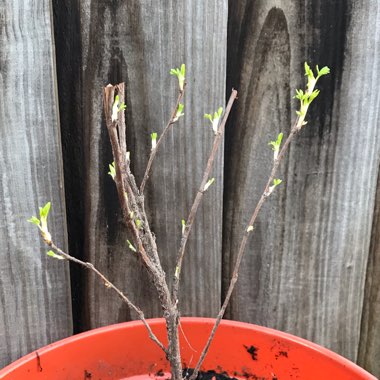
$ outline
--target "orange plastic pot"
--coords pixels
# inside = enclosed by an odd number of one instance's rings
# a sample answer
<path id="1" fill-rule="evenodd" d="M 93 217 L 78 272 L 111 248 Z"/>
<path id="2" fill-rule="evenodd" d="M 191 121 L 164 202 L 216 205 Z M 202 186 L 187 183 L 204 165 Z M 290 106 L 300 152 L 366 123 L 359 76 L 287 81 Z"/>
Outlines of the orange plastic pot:
<path id="1" fill-rule="evenodd" d="M 97 329 L 68 338 L 40 349 L 22 358 L 0 371 L 0 379 L 15 380 L 35 380 L 50 379 L 59 380 L 76 379 L 98 380 L 123 379 L 138 375 L 141 380 L 149 376 L 164 379 L 163 374 L 169 371 L 168 363 L 162 351 L 150 340 L 144 327 L 139 320 Z M 218 372 L 226 372 L 231 376 L 249 379 L 286 380 L 290 379 L 325 380 L 345 380 L 376 379 L 375 377 L 344 358 L 322 347 L 291 335 L 267 328 L 245 323 L 230 321 L 222 321 L 203 366 L 203 370 L 214 370 Z M 193 368 L 213 324 L 213 319 L 197 318 L 181 318 L 182 329 L 188 340 L 182 338 L 181 347 L 184 366 Z M 152 319 L 149 323 L 156 335 L 164 342 L 166 337 L 165 324 L 162 319 Z"/>

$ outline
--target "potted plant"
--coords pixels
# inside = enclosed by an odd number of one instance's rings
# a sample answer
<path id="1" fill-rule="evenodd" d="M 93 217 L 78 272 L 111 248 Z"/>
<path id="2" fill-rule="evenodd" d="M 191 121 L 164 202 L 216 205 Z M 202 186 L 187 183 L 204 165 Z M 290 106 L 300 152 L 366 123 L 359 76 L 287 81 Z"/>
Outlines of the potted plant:
<path id="1" fill-rule="evenodd" d="M 124 112 L 126 108 L 124 100 L 124 84 L 106 86 L 104 90 L 104 112 L 114 160 L 109 166 L 109 173 L 115 183 L 124 221 L 133 237 L 128 243 L 129 249 L 141 260 L 157 292 L 163 311 L 163 320 L 146 320 L 142 311 L 130 299 L 127 293 L 117 287 L 91 264 L 73 257 L 56 246 L 48 228 L 49 202 L 40 209 L 39 217 L 33 216 L 29 221 L 37 226 L 45 243 L 51 248 L 47 253 L 52 258 L 75 262 L 92 271 L 106 287 L 114 291 L 139 318 L 141 322 L 133 322 L 99 329 L 63 340 L 33 353 L 0 372 L 0 379 L 49 379 L 85 378 L 92 379 L 118 379 L 140 375 L 160 378 L 169 377 L 174 380 L 185 378 L 195 380 L 201 369 L 217 370 L 200 376 L 216 377 L 217 373 L 231 376 L 270 379 L 300 378 L 369 379 L 373 377 L 350 362 L 320 347 L 284 333 L 243 323 L 221 321 L 235 286 L 247 242 L 254 229 L 256 219 L 262 206 L 282 181 L 275 176 L 292 139 L 307 125 L 305 119 L 310 105 L 320 92 L 315 87 L 318 80 L 330 72 L 326 66 L 321 69 L 316 65 L 316 73 L 305 62 L 306 90 L 296 90 L 296 97 L 300 102 L 296 120 L 284 142 L 282 132 L 269 144 L 273 150 L 273 165 L 267 183 L 244 231 L 227 294 L 216 319 L 180 318 L 180 301 L 178 297 L 184 256 L 188 239 L 200 203 L 214 181 L 211 175 L 214 160 L 221 142 L 227 120 L 237 96 L 237 90 L 232 90 L 227 106 L 204 116 L 210 121 L 214 136 L 213 146 L 197 193 L 187 219 L 182 221 L 182 236 L 172 281 L 168 281 L 161 263 L 154 235 L 150 228 L 144 202 L 144 190 L 157 152 L 168 131 L 183 115 L 184 106 L 181 102 L 186 88 L 186 73 L 185 64 L 169 72 L 178 78 L 178 97 L 171 116 L 160 137 L 155 133 L 151 134 L 152 149 L 141 185 L 139 187 L 130 168 L 130 160 L 126 142 Z"/>

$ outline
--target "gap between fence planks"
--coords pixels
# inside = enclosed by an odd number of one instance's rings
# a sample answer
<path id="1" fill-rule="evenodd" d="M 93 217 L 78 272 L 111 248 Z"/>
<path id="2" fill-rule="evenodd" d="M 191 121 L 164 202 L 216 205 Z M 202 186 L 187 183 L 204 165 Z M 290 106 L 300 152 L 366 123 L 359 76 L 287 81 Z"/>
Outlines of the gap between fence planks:
<path id="1" fill-rule="evenodd" d="M 127 144 L 130 151 L 132 169 L 140 183 L 148 160 L 151 146 L 150 133 L 161 133 L 170 116 L 177 94 L 177 80 L 169 74 L 170 69 L 185 63 L 188 83 L 184 100 L 184 115 L 167 136 L 156 158 L 145 192 L 152 228 L 156 235 L 161 259 L 170 281 L 174 273 L 174 264 L 181 237 L 181 220 L 187 216 L 200 182 L 213 140 L 213 132 L 203 115 L 214 111 L 225 103 L 227 0 L 217 0 L 205 2 L 200 0 L 180 3 L 162 2 L 152 7 L 150 1 L 133 1 L 112 3 L 88 1 L 84 7 L 77 1 L 71 0 L 67 6 L 55 0 L 58 71 L 61 97 L 60 104 L 64 114 L 62 121 L 66 174 L 74 170 L 85 178 L 79 189 L 69 178 L 65 188 L 77 201 L 69 201 L 69 219 L 74 218 L 75 227 L 69 228 L 75 238 L 70 248 L 73 254 L 93 263 L 118 286 L 131 292 L 133 300 L 142 308 L 147 316 L 161 316 L 161 309 L 156 299 L 156 293 L 146 279 L 144 270 L 128 248 L 128 234 L 121 222 L 117 197 L 111 177 L 107 174 L 112 158 L 102 114 L 102 88 L 108 83 L 126 82 L 126 102 Z M 200 208 L 188 245 L 189 252 L 184 264 L 181 315 L 215 315 L 220 307 L 221 271 L 221 234 L 223 171 L 223 150 L 219 150 L 212 176 L 217 179 Z M 88 328 L 131 319 L 128 309 L 116 297 L 112 297 L 90 274 L 81 273 L 76 275 L 82 282 L 84 292 L 73 293 L 80 300 L 75 311 L 80 320 L 76 329 Z M 78 81 L 66 81 L 70 73 L 77 77 Z M 81 70 L 76 69 L 72 62 L 79 62 Z M 76 213 L 79 205 L 79 218 Z"/>

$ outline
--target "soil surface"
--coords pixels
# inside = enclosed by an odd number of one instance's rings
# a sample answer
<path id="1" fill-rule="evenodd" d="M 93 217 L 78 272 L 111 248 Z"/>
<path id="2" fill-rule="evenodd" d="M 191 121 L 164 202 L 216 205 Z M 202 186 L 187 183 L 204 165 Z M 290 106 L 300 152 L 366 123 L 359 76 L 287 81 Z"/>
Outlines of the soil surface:
<path id="1" fill-rule="evenodd" d="M 218 373 L 212 370 L 210 370 L 206 372 L 201 371 L 199 372 L 196 380 L 239 380 L 233 377 L 229 377 L 226 373 Z M 192 375 L 193 371 L 193 369 L 184 369 L 183 372 L 183 376 L 184 378 L 188 378 Z"/>

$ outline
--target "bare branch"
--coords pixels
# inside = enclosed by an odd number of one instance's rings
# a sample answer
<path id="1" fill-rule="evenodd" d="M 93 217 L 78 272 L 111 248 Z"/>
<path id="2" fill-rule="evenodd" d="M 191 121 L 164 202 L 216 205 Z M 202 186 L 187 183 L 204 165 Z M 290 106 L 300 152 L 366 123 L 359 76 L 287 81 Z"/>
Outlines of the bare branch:
<path id="1" fill-rule="evenodd" d="M 182 370 L 179 343 L 178 325 L 179 321 L 179 315 L 177 304 L 172 302 L 170 292 L 166 281 L 165 274 L 160 263 L 156 243 L 153 235 L 150 229 L 144 206 L 144 198 L 137 188 L 134 175 L 131 173 L 126 156 L 125 123 L 122 109 L 114 109 L 117 94 L 120 103 L 124 101 L 124 83 L 115 86 L 109 85 L 104 88 L 104 108 L 106 123 L 110 138 L 115 165 L 116 174 L 114 178 L 123 215 L 137 248 L 138 253 L 146 267 L 158 294 L 159 299 L 164 312 L 164 316 L 166 320 L 168 339 L 169 344 L 165 352 L 170 364 L 172 371 L 172 379 L 179 380 L 182 378 Z M 177 101 L 178 105 L 183 95 L 183 90 L 179 96 Z M 169 125 L 171 125 L 176 114 L 177 107 Z"/>
<path id="2" fill-rule="evenodd" d="M 195 380 L 198 374 L 200 368 L 207 354 L 214 336 L 222 318 L 223 318 L 225 311 L 229 302 L 237 280 L 241 262 L 244 254 L 247 241 L 253 226 L 262 207 L 269 195 L 270 194 L 269 189 L 275 177 L 279 165 L 283 159 L 289 145 L 293 138 L 302 126 L 298 117 L 289 135 L 281 149 L 279 155 L 275 161 L 269 178 L 262 194 L 244 231 L 243 237 L 240 243 L 237 256 L 229 286 L 224 302 L 216 318 L 216 320 L 210 335 L 192 375 L 190 376 L 189 380 Z"/>
<path id="3" fill-rule="evenodd" d="M 185 250 L 188 239 L 198 208 L 203 196 L 205 187 L 210 175 L 215 157 L 223 136 L 227 120 L 234 102 L 237 97 L 237 91 L 233 89 L 228 102 L 224 115 L 214 139 L 213 145 L 205 170 L 200 187 L 197 193 L 189 214 L 186 224 L 184 228 L 179 250 L 177 256 L 172 292 L 172 301 L 176 303 L 178 294 L 180 277 Z"/>
<path id="4" fill-rule="evenodd" d="M 154 149 L 152 149 L 147 165 L 142 182 L 140 186 L 140 194 L 143 194 L 146 184 L 147 181 L 149 177 L 150 170 L 151 168 L 159 147 L 167 133 L 175 122 L 175 119 L 179 105 L 184 95 L 185 90 L 186 86 L 186 81 L 184 84 L 183 90 L 179 90 L 179 92 L 175 107 L 168 122 L 158 140 Z"/>
<path id="5" fill-rule="evenodd" d="M 167 356 L 169 350 L 164 346 L 153 332 L 151 328 L 147 322 L 141 309 L 134 304 L 126 295 L 109 280 L 100 272 L 95 268 L 93 264 L 78 259 L 70 255 L 58 248 L 52 241 L 50 246 L 60 255 L 67 260 L 74 262 L 83 266 L 95 273 L 102 281 L 106 287 L 115 291 L 119 296 L 128 306 L 131 310 L 135 312 L 146 328 L 148 330 L 149 336 L 164 352 Z"/>
<path id="6" fill-rule="evenodd" d="M 112 151 L 115 163 L 116 173 L 115 182 L 124 219 L 133 235 L 133 239 L 137 247 L 137 249 L 145 265 L 151 273 L 155 273 L 159 277 L 158 269 L 153 265 L 151 257 L 149 257 L 143 244 L 137 227 L 134 220 L 134 216 L 142 218 L 140 212 L 136 199 L 137 195 L 137 187 L 133 188 L 131 183 L 134 183 L 134 178 L 130 172 L 126 156 L 126 152 L 125 129 L 123 111 L 118 112 L 117 120 L 112 120 L 112 109 L 116 91 L 120 99 L 120 103 L 124 101 L 124 83 L 121 83 L 116 86 L 109 85 L 104 88 L 104 109 L 107 128 L 112 148 Z M 156 251 L 152 249 L 155 261 L 157 262 L 158 258 Z"/>

